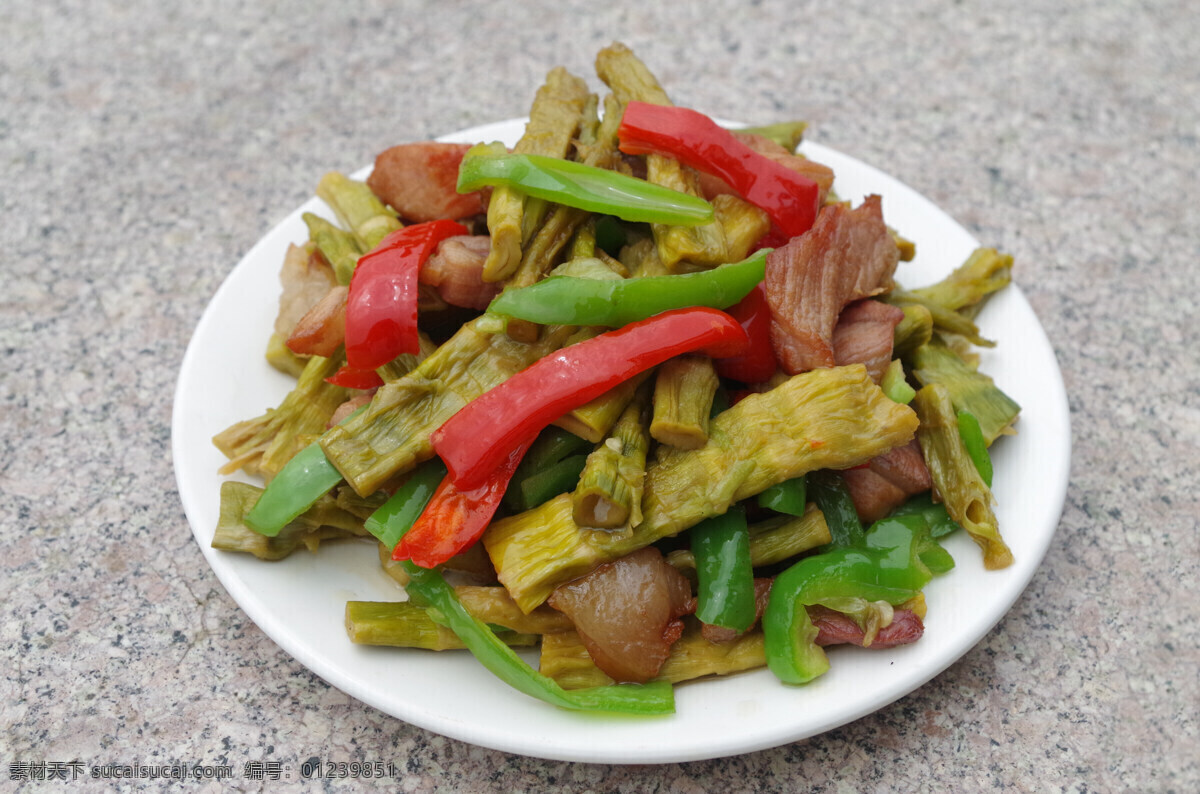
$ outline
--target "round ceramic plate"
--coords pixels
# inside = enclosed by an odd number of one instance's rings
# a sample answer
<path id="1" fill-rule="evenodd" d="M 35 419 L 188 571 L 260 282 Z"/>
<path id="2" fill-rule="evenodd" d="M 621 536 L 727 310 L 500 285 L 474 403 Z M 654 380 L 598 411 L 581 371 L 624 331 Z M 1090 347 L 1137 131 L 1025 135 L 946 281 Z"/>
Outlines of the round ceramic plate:
<path id="1" fill-rule="evenodd" d="M 317 555 L 301 550 L 281 562 L 270 563 L 209 547 L 218 518 L 221 455 L 211 444 L 213 434 L 278 404 L 293 382 L 267 365 L 262 355 L 273 324 L 280 289 L 278 274 L 287 244 L 307 239 L 301 211 L 332 215 L 314 198 L 269 232 L 232 271 L 203 314 L 183 360 L 175 397 L 172 448 L 181 499 L 197 542 L 226 590 L 266 634 L 309 669 L 346 693 L 397 718 L 447 736 L 494 749 L 550 759 L 615 763 L 674 762 L 719 757 L 772 747 L 818 734 L 877 710 L 924 684 L 972 648 L 1012 606 L 1043 559 L 1061 514 L 1068 478 L 1070 439 L 1066 393 L 1051 346 L 1029 304 L 1015 284 L 993 297 L 977 319 L 984 335 L 1000 342 L 995 349 L 981 351 L 981 368 L 1023 407 L 1017 436 L 1001 438 L 994 447 L 996 513 L 1016 563 L 1003 571 L 984 571 L 979 549 L 961 532 L 945 541 L 958 566 L 925 588 L 929 610 L 922 640 L 894 650 L 830 649 L 831 671 L 806 687 L 783 686 L 766 669 L 676 686 L 677 713 L 665 718 L 635 718 L 568 712 L 517 693 L 493 677 L 468 653 L 362 647 L 349 643 L 342 621 L 346 600 L 402 600 L 401 589 L 381 571 L 373 541 L 324 544 Z M 917 244 L 917 259 L 901 265 L 896 277 L 907 287 L 923 286 L 948 274 L 978 245 L 970 234 L 925 198 L 878 170 L 824 147 L 806 143 L 801 150 L 835 169 L 838 195 L 856 204 L 868 193 L 882 194 L 885 220 Z M 455 133 L 444 140 L 516 142 L 524 121 L 513 120 Z"/>

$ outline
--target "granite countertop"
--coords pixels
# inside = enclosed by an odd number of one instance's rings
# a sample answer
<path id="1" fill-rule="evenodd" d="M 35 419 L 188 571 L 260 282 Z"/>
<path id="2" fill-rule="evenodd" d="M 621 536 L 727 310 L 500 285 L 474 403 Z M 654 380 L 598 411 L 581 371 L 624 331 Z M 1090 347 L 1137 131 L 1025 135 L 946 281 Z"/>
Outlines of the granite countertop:
<path id="1" fill-rule="evenodd" d="M 1200 109 L 1200 19 L 1186 2 L 1073 4 L 948 2 L 732 3 L 654 4 L 585 2 L 330 4 L 304 10 L 201 0 L 191 3 L 15 2 L 0 17 L 0 205 L 5 296 L 0 307 L 0 441 L 0 534 L 3 592 L 0 616 L 0 790 L 55 764 L 187 763 L 232 765 L 236 788 L 287 790 L 301 785 L 246 777 L 246 762 L 396 761 L 398 773 L 385 787 L 407 791 L 896 791 L 1006 789 L 1052 791 L 1195 791 L 1200 785 L 1200 613 L 1199 600 L 1200 338 L 1195 283 L 1200 267 Z M 678 103 L 749 121 L 807 118 L 813 139 L 883 168 L 927 196 L 981 240 L 1014 255 L 1020 284 L 1051 339 L 1069 394 L 1074 462 L 1064 512 L 1045 561 L 1014 608 L 971 652 L 919 690 L 856 722 L 797 743 L 725 759 L 640 767 L 556 763 L 475 747 L 401 722 L 331 687 L 271 642 L 226 593 L 193 540 L 174 480 L 170 445 L 173 391 L 188 338 L 217 287 L 254 242 L 308 196 L 325 170 L 355 170 L 388 145 L 526 113 L 532 93 L 549 66 L 562 64 L 593 81 L 593 53 L 616 38 L 647 60 Z M 151 783 L 137 779 L 106 783 L 126 790 Z M 341 780 L 325 788 L 361 787 L 367 780 Z"/>

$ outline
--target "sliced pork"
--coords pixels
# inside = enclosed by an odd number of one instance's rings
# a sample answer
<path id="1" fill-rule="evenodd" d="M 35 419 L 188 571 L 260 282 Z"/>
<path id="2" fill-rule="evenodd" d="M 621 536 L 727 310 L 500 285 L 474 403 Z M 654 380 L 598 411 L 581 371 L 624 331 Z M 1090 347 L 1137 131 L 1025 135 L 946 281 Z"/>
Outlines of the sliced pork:
<path id="1" fill-rule="evenodd" d="M 292 352 L 301 355 L 332 356 L 345 341 L 345 318 L 348 286 L 335 286 L 297 322 L 287 340 L 287 345 Z"/>
<path id="2" fill-rule="evenodd" d="M 864 364 L 873 381 L 879 383 L 891 360 L 895 328 L 905 316 L 903 310 L 876 300 L 866 299 L 849 304 L 840 314 L 833 335 L 834 362 L 839 366 L 860 363 Z"/>
<path id="3" fill-rule="evenodd" d="M 471 236 L 455 236 L 442 241 L 436 250 L 423 265 L 419 274 L 419 282 L 436 288 L 441 299 L 451 305 L 480 310 L 486 309 L 502 288 L 502 282 L 485 282 L 482 277 L 483 267 L 490 249 L 490 238 L 486 235 Z"/>
<path id="4" fill-rule="evenodd" d="M 869 461 L 866 466 L 841 472 L 844 478 L 860 519 L 868 523 L 885 517 L 915 494 L 923 493 L 933 486 L 918 443 L 914 440 Z"/>
<path id="5" fill-rule="evenodd" d="M 764 283 L 772 318 L 771 338 L 776 355 L 786 373 L 793 374 L 835 365 L 833 337 L 839 314 L 851 302 L 887 291 L 894 285 L 892 278 L 899 260 L 897 246 L 883 221 L 880 197 L 872 194 L 858 208 L 851 210 L 842 205 L 829 205 L 822 209 L 812 229 L 768 255 Z"/>
<path id="6" fill-rule="evenodd" d="M 822 646 L 843 644 L 864 645 L 865 631 L 851 618 L 844 614 L 818 606 L 808 607 L 809 616 L 819 633 L 816 639 L 816 644 Z M 888 648 L 915 642 L 923 635 L 923 622 L 917 614 L 909 610 L 895 608 L 891 624 L 879 629 L 869 647 L 879 649 Z"/>
<path id="7" fill-rule="evenodd" d="M 338 284 L 331 266 L 317 253 L 310 253 L 305 246 L 289 245 L 280 272 L 282 290 L 279 303 L 279 309 L 274 327 L 276 333 L 285 338 L 290 336 L 296 325 L 307 312 L 327 295 L 331 288 Z"/>
<path id="8" fill-rule="evenodd" d="M 684 575 L 668 564 L 656 548 L 646 547 L 618 560 L 603 564 L 587 575 L 559 587 L 549 598 L 550 605 L 569 616 L 595 664 L 610 677 L 619 682 L 646 682 L 656 675 L 684 628 L 680 616 L 695 610 L 690 584 Z"/>
<path id="9" fill-rule="evenodd" d="M 345 401 L 334 411 L 327 423 L 327 429 L 335 426 L 345 419 L 356 410 L 369 403 L 373 396 L 374 390 L 357 393 Z"/>
<path id="10" fill-rule="evenodd" d="M 456 189 L 459 167 L 470 144 L 420 142 L 392 146 L 377 156 L 373 171 L 367 180 L 367 184 L 376 195 L 399 213 L 401 217 L 413 222 L 423 222 L 441 219 L 457 220 L 479 214 L 486 209 L 480 193 L 459 194 Z"/>

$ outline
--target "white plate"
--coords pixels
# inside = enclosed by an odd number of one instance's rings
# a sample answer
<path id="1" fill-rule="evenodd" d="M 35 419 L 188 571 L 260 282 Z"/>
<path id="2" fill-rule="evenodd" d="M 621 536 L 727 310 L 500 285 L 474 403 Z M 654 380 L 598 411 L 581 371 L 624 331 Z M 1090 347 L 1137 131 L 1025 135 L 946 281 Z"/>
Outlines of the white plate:
<path id="1" fill-rule="evenodd" d="M 315 198 L 291 214 L 253 247 L 221 286 L 200 320 L 183 361 L 175 396 L 172 449 L 181 499 L 198 544 L 227 591 L 265 633 L 296 659 L 337 688 L 397 718 L 450 737 L 494 749 L 550 759 L 615 763 L 675 762 L 719 757 L 772 747 L 818 734 L 870 713 L 919 687 L 970 650 L 1013 605 L 1043 558 L 1060 517 L 1068 478 L 1070 438 L 1066 391 L 1051 347 L 1027 300 L 1014 284 L 993 298 L 978 318 L 983 334 L 1000 342 L 996 349 L 982 351 L 982 368 L 1023 407 L 1017 436 L 999 440 L 994 448 L 996 511 L 1016 562 L 1005 571 L 985 572 L 978 549 L 962 532 L 946 541 L 958 567 L 927 586 L 928 616 L 920 642 L 894 650 L 831 649 L 831 672 L 806 687 L 786 687 L 764 670 L 677 686 L 677 712 L 668 718 L 630 718 L 566 712 L 516 692 L 493 677 L 467 653 L 440 653 L 355 646 L 344 636 L 343 613 L 346 600 L 398 600 L 402 592 L 379 568 L 375 546 L 366 542 L 330 543 L 314 555 L 301 551 L 275 564 L 209 547 L 217 519 L 223 457 L 209 441 L 217 431 L 278 404 L 292 382 L 266 365 L 262 354 L 277 309 L 278 272 L 287 244 L 307 239 L 301 211 L 328 212 Z M 857 204 L 866 193 L 881 193 L 886 221 L 918 244 L 916 261 L 902 264 L 897 277 L 909 288 L 936 281 L 958 265 L 977 244 L 971 235 L 925 198 L 878 170 L 824 147 L 805 143 L 803 151 L 836 170 L 838 195 Z M 445 140 L 515 142 L 524 122 L 511 120 L 456 133 Z"/>

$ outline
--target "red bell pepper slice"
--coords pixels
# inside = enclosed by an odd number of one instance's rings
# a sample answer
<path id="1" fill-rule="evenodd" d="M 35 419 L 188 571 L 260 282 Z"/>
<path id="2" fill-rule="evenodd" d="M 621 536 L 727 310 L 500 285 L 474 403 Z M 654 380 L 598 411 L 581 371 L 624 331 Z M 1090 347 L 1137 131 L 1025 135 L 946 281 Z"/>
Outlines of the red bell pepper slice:
<path id="1" fill-rule="evenodd" d="M 459 489 L 449 475 L 444 477 L 423 512 L 393 550 L 392 560 L 410 560 L 421 568 L 432 569 L 472 546 L 487 528 L 500 503 L 514 472 L 528 448 L 528 442 L 512 450 L 500 466 L 490 472 L 481 484 L 471 489 Z"/>
<path id="2" fill-rule="evenodd" d="M 720 177 L 745 199 L 768 213 L 777 228 L 790 238 L 804 233 L 814 224 L 819 207 L 819 187 L 814 181 L 754 151 L 705 115 L 687 108 L 628 102 L 618 131 L 619 149 L 626 154 L 659 154 L 674 158 L 695 169 Z"/>
<path id="3" fill-rule="evenodd" d="M 382 379 L 373 369 L 361 370 L 344 364 L 331 376 L 325 379 L 330 384 L 347 388 L 365 390 L 379 387 L 385 384 Z"/>
<path id="4" fill-rule="evenodd" d="M 345 347 L 348 365 L 357 370 L 372 370 L 391 361 L 402 353 L 419 353 L 417 318 L 418 274 L 420 267 L 443 239 L 469 233 L 461 224 L 447 220 L 439 220 L 405 227 L 391 233 L 372 251 L 359 259 L 350 282 L 345 324 Z"/>
<path id="5" fill-rule="evenodd" d="M 718 375 L 749 384 L 764 382 L 773 376 L 778 368 L 770 337 L 771 314 L 763 286 L 759 284 L 738 303 L 727 310 L 730 315 L 740 322 L 749 340 L 749 350 L 743 355 L 721 359 L 714 363 Z"/>
<path id="6" fill-rule="evenodd" d="M 466 405 L 432 434 L 433 448 L 446 464 L 451 478 L 458 487 L 467 491 L 484 483 L 491 472 L 501 466 L 511 451 L 531 442 L 539 432 L 563 414 L 594 399 L 625 380 L 676 355 L 698 350 L 715 358 L 743 354 L 749 342 L 740 324 L 725 312 L 705 307 L 693 307 L 664 312 L 565 348 L 543 358 Z"/>

